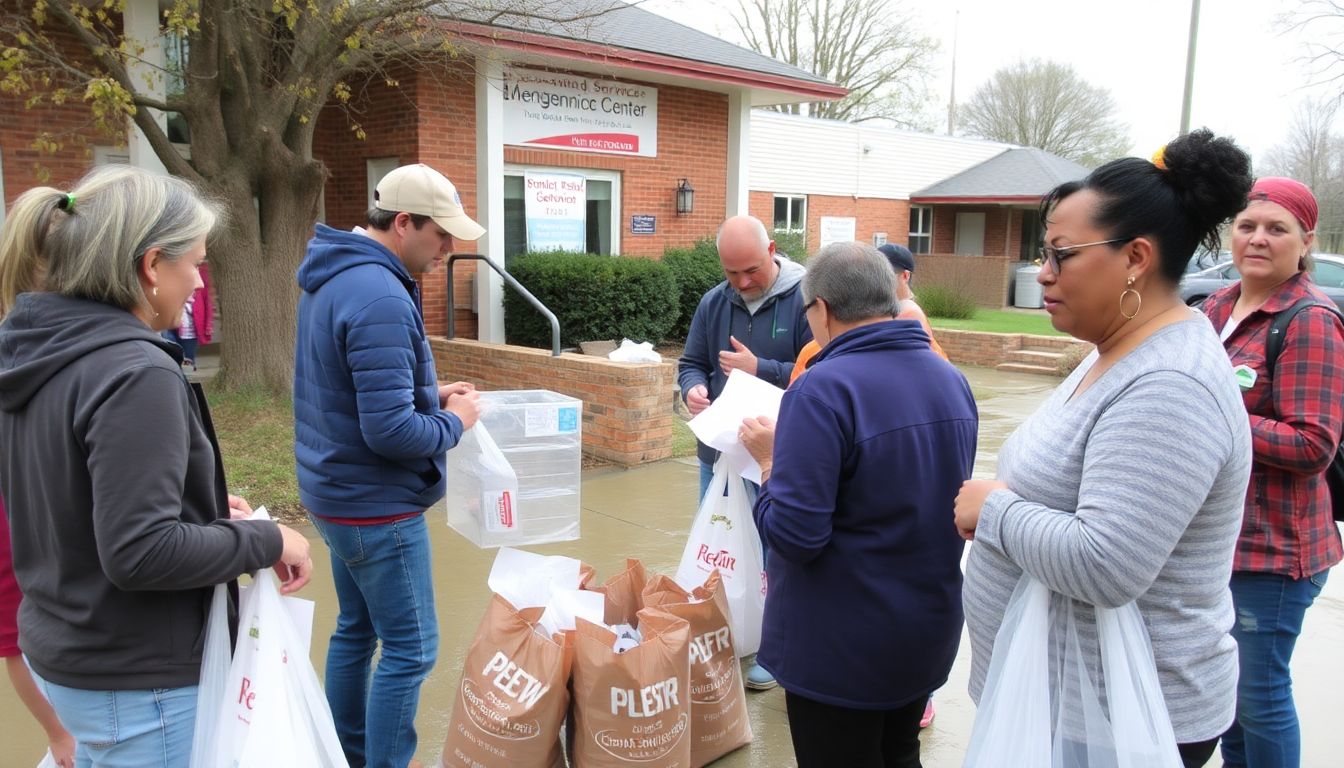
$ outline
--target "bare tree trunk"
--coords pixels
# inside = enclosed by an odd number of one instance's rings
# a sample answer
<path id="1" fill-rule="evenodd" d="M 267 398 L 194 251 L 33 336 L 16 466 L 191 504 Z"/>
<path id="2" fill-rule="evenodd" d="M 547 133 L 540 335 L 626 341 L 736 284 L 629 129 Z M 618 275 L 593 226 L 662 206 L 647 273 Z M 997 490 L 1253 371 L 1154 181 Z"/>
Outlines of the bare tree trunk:
<path id="1" fill-rule="evenodd" d="M 220 255 L 212 260 L 212 275 L 216 275 L 221 317 L 221 368 L 217 381 L 227 389 L 260 389 L 274 394 L 289 395 L 292 389 L 298 293 L 296 272 L 312 232 L 312 222 L 316 217 L 324 170 L 314 162 L 308 168 L 269 176 L 258 205 L 240 201 L 237 191 L 229 197 L 231 216 L 224 235 L 211 249 Z"/>

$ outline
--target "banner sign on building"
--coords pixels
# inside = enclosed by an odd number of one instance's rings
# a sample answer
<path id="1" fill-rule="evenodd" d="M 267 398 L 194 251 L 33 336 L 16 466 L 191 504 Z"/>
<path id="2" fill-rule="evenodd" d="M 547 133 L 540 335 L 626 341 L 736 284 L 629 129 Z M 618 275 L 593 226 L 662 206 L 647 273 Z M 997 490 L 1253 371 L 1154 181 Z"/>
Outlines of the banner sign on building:
<path id="1" fill-rule="evenodd" d="M 820 247 L 837 242 L 848 242 L 855 240 L 856 226 L 856 219 L 852 217 L 832 217 L 822 216 L 820 220 Z"/>
<path id="2" fill-rule="evenodd" d="M 649 86 L 506 66 L 503 72 L 504 144 L 588 152 L 653 157 L 657 156 L 657 89 Z"/>
<path id="3" fill-rule="evenodd" d="M 586 177 L 578 174 L 550 173 L 526 171 L 524 175 L 524 203 L 528 250 L 533 252 L 559 250 L 582 253 L 587 250 L 586 229 Z"/>

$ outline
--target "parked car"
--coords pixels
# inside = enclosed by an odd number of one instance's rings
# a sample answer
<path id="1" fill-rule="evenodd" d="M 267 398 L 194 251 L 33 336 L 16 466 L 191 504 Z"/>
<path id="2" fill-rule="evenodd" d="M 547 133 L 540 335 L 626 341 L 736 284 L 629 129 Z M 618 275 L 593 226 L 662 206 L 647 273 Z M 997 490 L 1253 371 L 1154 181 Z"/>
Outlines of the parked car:
<path id="1" fill-rule="evenodd" d="M 1212 293 L 1239 279 L 1239 273 L 1231 261 L 1188 275 L 1180 283 L 1180 296 L 1189 306 L 1198 306 Z M 1315 254 L 1312 277 L 1317 286 L 1344 311 L 1344 256 L 1333 254 Z"/>
<path id="2" fill-rule="evenodd" d="M 1230 261 L 1231 255 L 1231 250 L 1211 251 L 1201 247 L 1196 251 L 1187 264 L 1185 271 L 1187 275 L 1196 273 Z"/>

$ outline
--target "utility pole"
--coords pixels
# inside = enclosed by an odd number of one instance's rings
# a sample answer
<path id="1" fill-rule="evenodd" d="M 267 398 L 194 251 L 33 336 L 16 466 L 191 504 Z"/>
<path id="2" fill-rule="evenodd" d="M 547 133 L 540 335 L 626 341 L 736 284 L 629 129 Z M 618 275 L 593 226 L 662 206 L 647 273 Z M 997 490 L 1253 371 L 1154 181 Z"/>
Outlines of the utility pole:
<path id="1" fill-rule="evenodd" d="M 957 43 L 959 27 L 959 10 L 955 12 L 954 21 L 954 40 L 952 56 L 951 79 L 950 95 L 948 109 L 948 114 L 947 135 L 952 136 L 954 132 L 956 102 L 955 91 L 956 73 Z"/>
<path id="2" fill-rule="evenodd" d="M 1197 40 L 1200 4 L 1200 0 L 1192 0 L 1185 81 L 1180 128 L 1180 136 L 1189 133 Z"/>

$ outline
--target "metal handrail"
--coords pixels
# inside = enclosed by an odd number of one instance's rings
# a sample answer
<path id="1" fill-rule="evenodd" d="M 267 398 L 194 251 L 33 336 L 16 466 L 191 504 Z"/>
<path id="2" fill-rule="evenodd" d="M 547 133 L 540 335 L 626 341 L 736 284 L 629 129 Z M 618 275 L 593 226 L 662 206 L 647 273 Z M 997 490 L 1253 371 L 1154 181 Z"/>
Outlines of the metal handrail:
<path id="1" fill-rule="evenodd" d="M 446 274 L 447 284 L 447 339 L 455 338 L 454 285 L 453 275 L 455 262 L 460 259 L 483 261 L 502 277 L 505 282 L 515 290 L 547 319 L 551 327 L 552 335 L 552 356 L 561 356 L 559 321 L 555 314 L 550 310 L 504 269 L 482 254 L 454 254 L 448 258 Z"/>

